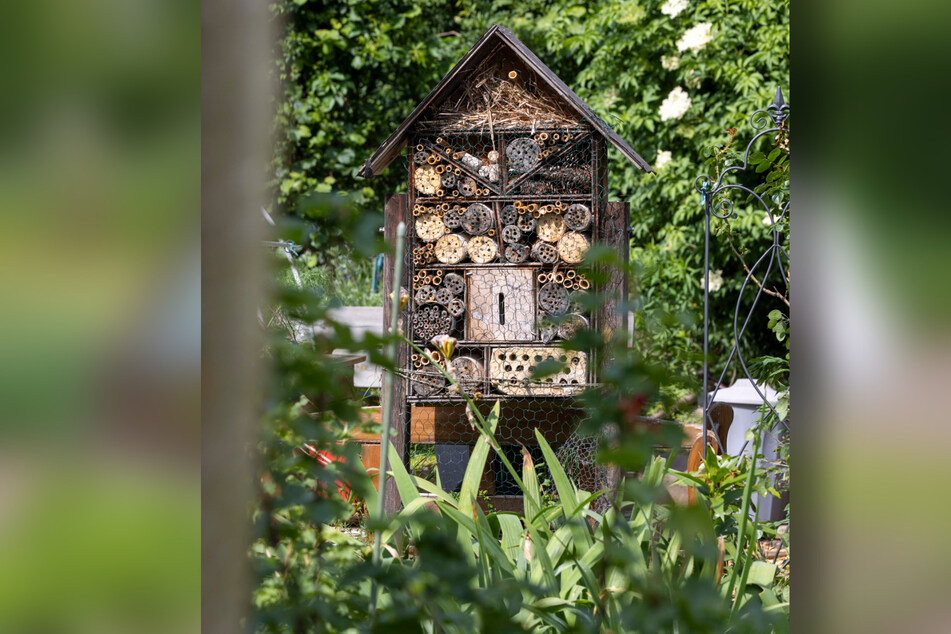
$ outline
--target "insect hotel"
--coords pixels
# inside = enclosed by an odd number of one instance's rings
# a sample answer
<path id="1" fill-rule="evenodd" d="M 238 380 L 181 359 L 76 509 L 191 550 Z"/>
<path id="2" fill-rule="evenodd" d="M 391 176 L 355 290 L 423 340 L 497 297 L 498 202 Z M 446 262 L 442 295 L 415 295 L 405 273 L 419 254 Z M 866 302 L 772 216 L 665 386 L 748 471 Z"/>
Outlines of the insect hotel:
<path id="1" fill-rule="evenodd" d="M 451 386 L 425 356 L 404 345 L 396 360 L 403 372 L 391 404 L 395 446 L 413 473 L 429 478 L 437 466 L 443 488 L 457 489 L 478 433 L 469 423 L 460 390 L 476 397 L 484 414 L 497 401 L 502 402 L 497 438 L 514 461 L 524 445 L 534 452 L 536 428 L 555 449 L 566 446 L 583 414 L 574 397 L 597 380 L 598 361 L 587 351 L 568 351 L 558 346 L 581 327 L 611 331 L 624 327 L 614 305 L 591 314 L 577 304 L 578 294 L 595 289 L 580 268 L 591 244 L 608 245 L 627 258 L 629 205 L 607 201 L 607 145 L 648 173 L 652 168 L 509 30 L 496 25 L 489 29 L 472 48 L 366 162 L 360 175 L 369 178 L 379 174 L 405 150 L 409 194 L 389 196 L 385 212 L 385 237 L 394 242 L 398 223 L 407 223 L 406 259 L 400 289 L 410 297 L 401 321 L 403 332 L 455 378 L 459 386 Z M 491 465 L 481 485 L 497 509 L 510 508 L 521 503 L 500 465 Z M 443 358 L 430 340 L 443 333 L 458 340 L 452 358 Z M 564 365 L 557 374 L 536 378 L 535 370 L 551 358 Z M 607 282 L 618 299 L 626 293 L 626 280 L 618 273 Z M 384 297 L 392 292 L 393 262 L 386 262 Z"/>

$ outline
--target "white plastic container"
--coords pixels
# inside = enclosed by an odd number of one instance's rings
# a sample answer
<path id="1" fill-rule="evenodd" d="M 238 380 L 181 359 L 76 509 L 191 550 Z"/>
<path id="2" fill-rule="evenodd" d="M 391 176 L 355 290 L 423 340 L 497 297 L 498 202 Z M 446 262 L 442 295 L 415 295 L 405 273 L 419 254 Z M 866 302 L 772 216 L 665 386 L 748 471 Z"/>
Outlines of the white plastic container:
<path id="1" fill-rule="evenodd" d="M 725 453 L 732 456 L 743 454 L 749 455 L 752 451 L 752 442 L 746 439 L 747 430 L 751 429 L 762 414 L 757 410 L 764 405 L 764 396 L 769 405 L 775 405 L 779 394 L 768 386 L 755 384 L 748 379 L 744 378 L 736 381 L 732 386 L 718 390 L 712 400 L 730 405 L 733 409 L 734 417 L 726 439 Z M 763 521 L 775 521 L 783 518 L 785 506 L 788 502 L 788 492 L 782 492 L 780 499 L 770 495 L 762 497 L 754 493 L 752 502 L 756 506 L 758 520 Z M 760 451 L 764 458 L 758 465 L 758 468 L 767 468 L 778 459 L 778 443 L 780 434 L 785 428 L 781 425 L 777 425 L 770 431 L 763 434 Z"/>

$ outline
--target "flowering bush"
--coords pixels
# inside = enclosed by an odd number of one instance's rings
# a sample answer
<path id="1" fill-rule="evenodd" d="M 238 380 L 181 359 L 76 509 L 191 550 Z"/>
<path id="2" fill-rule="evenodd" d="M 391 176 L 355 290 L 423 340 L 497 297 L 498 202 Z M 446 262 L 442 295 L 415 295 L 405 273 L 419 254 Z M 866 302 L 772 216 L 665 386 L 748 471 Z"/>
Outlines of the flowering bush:
<path id="1" fill-rule="evenodd" d="M 699 51 L 705 47 L 711 40 L 711 23 L 701 23 L 687 30 L 677 43 L 677 47 L 678 51 L 685 51 L 690 50 L 695 51 Z"/>
<path id="2" fill-rule="evenodd" d="M 673 89 L 662 103 L 659 110 L 660 120 L 664 121 L 672 119 L 680 119 L 689 109 L 691 105 L 691 100 L 687 93 L 679 85 Z"/>

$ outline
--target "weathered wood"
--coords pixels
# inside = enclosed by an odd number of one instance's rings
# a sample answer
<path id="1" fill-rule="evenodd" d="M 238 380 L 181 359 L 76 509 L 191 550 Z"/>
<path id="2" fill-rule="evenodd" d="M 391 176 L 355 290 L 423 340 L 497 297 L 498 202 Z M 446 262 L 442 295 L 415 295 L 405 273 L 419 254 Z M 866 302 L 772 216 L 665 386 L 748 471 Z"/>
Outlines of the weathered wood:
<path id="1" fill-rule="evenodd" d="M 627 264 L 629 256 L 629 202 L 608 202 L 599 220 L 599 233 L 602 244 L 617 252 L 623 264 Z M 618 335 L 627 328 L 626 320 L 621 313 L 622 304 L 628 299 L 628 281 L 626 273 L 623 269 L 613 268 L 609 271 L 609 276 L 605 290 L 609 297 L 607 302 L 600 308 L 598 322 L 602 331 L 607 335 Z"/>
<path id="2" fill-rule="evenodd" d="M 587 372 L 587 353 L 580 351 L 570 351 L 557 347 L 529 347 L 507 346 L 490 349 L 489 372 L 490 383 L 503 393 L 515 395 L 554 396 L 566 396 L 578 394 L 583 390 Z M 551 360 L 562 361 L 565 365 L 565 369 L 557 374 L 540 379 L 532 379 L 536 366 Z"/>
<path id="3" fill-rule="evenodd" d="M 407 391 L 405 378 L 397 376 L 393 383 L 393 398 L 388 402 L 391 409 L 391 441 L 401 459 L 405 461 L 407 454 L 407 436 L 405 399 Z M 395 245 L 397 225 L 401 222 L 408 223 L 409 209 L 409 200 L 407 194 L 391 194 L 385 200 L 384 238 L 388 245 Z M 388 254 L 384 257 L 383 278 L 383 330 L 388 333 L 391 320 L 391 309 L 390 294 L 399 295 L 401 285 L 409 290 L 409 266 L 403 267 L 403 279 L 400 284 L 393 285 L 394 264 L 392 255 Z M 395 514 L 401 507 L 400 497 L 394 481 L 387 481 L 386 513 Z M 408 351 L 406 344 L 397 345 L 396 368 L 405 367 Z"/>

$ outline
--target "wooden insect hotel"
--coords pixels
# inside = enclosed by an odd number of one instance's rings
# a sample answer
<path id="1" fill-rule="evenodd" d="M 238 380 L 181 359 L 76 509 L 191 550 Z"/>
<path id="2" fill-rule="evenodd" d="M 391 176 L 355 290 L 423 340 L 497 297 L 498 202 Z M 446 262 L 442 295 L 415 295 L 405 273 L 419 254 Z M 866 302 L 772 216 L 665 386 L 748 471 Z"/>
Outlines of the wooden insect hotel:
<path id="1" fill-rule="evenodd" d="M 454 376 L 459 387 L 450 386 L 425 357 L 405 345 L 397 356 L 401 374 L 393 401 L 393 443 L 413 472 L 426 478 L 437 466 L 441 483 L 447 491 L 458 487 L 478 432 L 469 424 L 460 390 L 476 396 L 481 411 L 502 402 L 497 437 L 517 465 L 520 446 L 536 447 L 535 428 L 556 448 L 565 448 L 583 414 L 574 397 L 597 380 L 598 361 L 590 352 L 565 350 L 558 345 L 580 327 L 612 331 L 625 326 L 612 304 L 588 314 L 576 301 L 578 294 L 594 288 L 579 268 L 590 245 L 608 245 L 627 258 L 629 205 L 607 200 L 607 147 L 610 143 L 641 170 L 651 172 L 651 167 L 507 29 L 495 25 L 488 31 L 366 162 L 360 176 L 376 176 L 405 150 L 410 193 L 387 198 L 384 233 L 391 242 L 401 221 L 407 224 L 406 260 L 400 289 L 410 297 L 401 321 L 403 332 Z M 496 508 L 513 508 L 521 499 L 497 463 L 484 476 L 482 486 Z M 430 340 L 443 333 L 458 340 L 452 359 L 443 359 Z M 535 378 L 535 369 L 549 358 L 565 364 L 557 375 Z M 619 272 L 608 280 L 616 297 L 624 296 L 626 281 Z M 392 261 L 384 267 L 384 297 L 392 292 Z"/>

